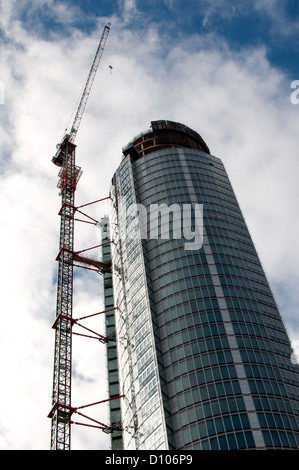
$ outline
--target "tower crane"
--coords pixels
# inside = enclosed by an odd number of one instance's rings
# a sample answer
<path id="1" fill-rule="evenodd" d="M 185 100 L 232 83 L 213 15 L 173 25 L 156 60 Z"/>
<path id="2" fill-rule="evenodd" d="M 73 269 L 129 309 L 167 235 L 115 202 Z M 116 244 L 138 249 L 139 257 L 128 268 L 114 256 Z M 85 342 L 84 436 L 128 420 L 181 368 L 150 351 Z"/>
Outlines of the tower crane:
<path id="1" fill-rule="evenodd" d="M 94 58 L 86 83 L 85 87 L 82 94 L 72 126 L 69 134 L 65 134 L 65 135 L 61 143 L 57 145 L 57 151 L 55 155 L 52 159 L 53 163 L 58 166 L 62 166 L 64 159 L 64 153 L 62 150 L 62 148 L 66 142 L 73 143 L 80 125 L 81 121 L 88 99 L 93 83 L 103 52 L 108 36 L 110 29 L 111 24 L 109 22 L 105 27 Z"/>
<path id="2" fill-rule="evenodd" d="M 60 240 L 59 253 L 57 257 L 58 264 L 56 317 L 55 324 L 55 341 L 54 362 L 52 408 L 48 416 L 52 420 L 51 429 L 51 450 L 70 450 L 70 434 L 71 416 L 74 410 L 71 405 L 72 345 L 72 328 L 73 320 L 72 316 L 73 298 L 73 263 L 75 254 L 73 250 L 74 232 L 74 216 L 76 209 L 74 205 L 76 187 L 82 172 L 80 167 L 75 165 L 75 139 L 86 105 L 110 29 L 110 22 L 104 28 L 79 104 L 69 135 L 65 134 L 60 144 L 58 144 L 56 153 L 52 160 L 54 164 L 60 167 L 58 185 L 62 199 L 62 205 L 59 213 L 61 217 L 60 224 Z M 104 263 L 100 268 L 105 269 Z"/>

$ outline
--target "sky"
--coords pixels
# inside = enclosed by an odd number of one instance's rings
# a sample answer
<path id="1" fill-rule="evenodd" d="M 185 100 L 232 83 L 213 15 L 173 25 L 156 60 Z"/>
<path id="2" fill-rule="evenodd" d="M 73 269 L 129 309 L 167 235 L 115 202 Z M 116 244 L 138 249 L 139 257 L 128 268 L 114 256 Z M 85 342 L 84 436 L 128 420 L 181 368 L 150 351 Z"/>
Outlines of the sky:
<path id="1" fill-rule="evenodd" d="M 54 344 L 53 324 L 56 312 L 56 289 L 60 199 L 57 187 L 59 170 L 51 161 L 58 143 L 71 123 L 105 24 L 111 22 L 111 29 L 76 140 L 77 150 L 76 159 L 83 172 L 76 194 L 76 206 L 108 196 L 111 177 L 120 163 L 123 148 L 135 136 L 148 129 L 152 120 L 166 119 L 183 123 L 198 132 L 208 144 L 212 154 L 222 158 L 294 347 L 299 347 L 298 303 L 299 258 L 298 177 L 299 69 L 299 2 L 290 0 L 239 1 L 229 0 L 116 0 L 112 1 L 0 0 L 0 113 L 1 295 L 0 367 L 1 371 L 0 410 L 0 450 L 48 450 L 50 446 L 50 420 L 47 416 L 51 408 Z M 79 406 L 107 398 L 105 351 L 102 343 L 75 336 L 73 342 L 72 405 Z M 74 319 L 103 310 L 102 280 L 97 273 L 80 270 L 74 276 Z M 109 449 L 109 440 L 106 434 L 94 429 L 72 425 L 72 450 Z M 99 230 L 94 226 L 77 222 L 75 229 L 75 249 L 80 250 L 100 243 Z M 107 406 L 98 404 L 88 415 L 108 424 Z M 88 206 L 88 214 L 98 219 L 107 213 L 105 202 Z M 104 335 L 103 319 L 97 315 L 91 326 Z"/>

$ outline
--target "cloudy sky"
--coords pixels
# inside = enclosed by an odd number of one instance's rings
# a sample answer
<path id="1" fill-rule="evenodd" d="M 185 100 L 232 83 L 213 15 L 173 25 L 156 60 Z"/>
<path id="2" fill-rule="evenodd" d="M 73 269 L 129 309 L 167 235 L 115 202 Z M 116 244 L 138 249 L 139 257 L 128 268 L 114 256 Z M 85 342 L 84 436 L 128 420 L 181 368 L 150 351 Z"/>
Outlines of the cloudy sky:
<path id="1" fill-rule="evenodd" d="M 299 5 L 297 0 L 238 1 L 234 0 L 64 0 L 0 0 L 0 83 L 1 261 L 1 312 L 0 353 L 1 381 L 0 404 L 0 449 L 50 449 L 50 421 L 47 416 L 51 406 L 54 341 L 54 331 L 51 326 L 55 318 L 56 284 L 60 200 L 57 187 L 58 169 L 51 162 L 56 146 L 71 122 L 104 26 L 111 21 L 111 31 L 77 137 L 77 163 L 84 170 L 76 195 L 77 206 L 107 196 L 111 177 L 121 158 L 121 149 L 136 135 L 149 128 L 151 120 L 166 119 L 182 122 L 200 133 L 214 154 L 224 162 L 292 341 L 299 344 L 298 304 L 299 300 L 298 143 L 299 104 L 292 100 L 292 82 L 299 79 L 298 61 L 299 43 Z M 107 398 L 104 346 L 91 340 L 74 337 L 72 406 L 79 406 Z M 100 311 L 103 307 L 101 279 L 97 274 L 82 270 L 75 275 L 74 318 Z M 72 426 L 72 449 L 105 449 L 109 447 L 107 436 L 100 431 Z M 74 249 L 82 249 L 99 243 L 99 233 L 93 226 L 77 223 Z M 107 407 L 101 405 L 88 413 L 107 423 Z M 98 218 L 107 211 L 103 203 L 89 207 L 89 214 Z M 96 317 L 94 328 L 104 333 L 101 317 Z"/>

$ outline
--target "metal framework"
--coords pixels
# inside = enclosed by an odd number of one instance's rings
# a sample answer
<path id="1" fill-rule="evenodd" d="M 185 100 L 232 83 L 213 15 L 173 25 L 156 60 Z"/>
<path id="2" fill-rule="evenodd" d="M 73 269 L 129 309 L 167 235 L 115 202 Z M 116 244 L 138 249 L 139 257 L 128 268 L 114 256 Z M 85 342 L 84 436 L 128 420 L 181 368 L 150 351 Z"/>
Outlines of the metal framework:
<path id="1" fill-rule="evenodd" d="M 70 423 L 72 359 L 72 320 L 73 298 L 73 261 L 74 225 L 74 197 L 77 184 L 82 172 L 80 168 L 75 165 L 75 145 L 66 142 L 61 149 L 65 162 L 59 173 L 60 179 L 58 185 L 60 189 L 62 198 L 62 207 L 60 213 L 60 241 L 59 248 L 57 290 L 55 341 L 53 385 L 52 407 L 51 450 L 66 450 L 70 449 Z"/>
<path id="2" fill-rule="evenodd" d="M 105 27 L 103 31 L 102 36 L 100 41 L 92 64 L 80 102 L 76 113 L 68 140 L 70 142 L 74 142 L 86 105 L 93 83 L 103 52 L 109 33 L 111 24 L 109 22 Z"/>
<path id="3" fill-rule="evenodd" d="M 52 159 L 53 163 L 58 166 L 62 166 L 64 162 L 63 157 L 63 153 L 61 152 L 61 148 L 66 142 L 71 143 L 75 142 L 76 135 L 79 128 L 84 111 L 86 106 L 93 83 L 105 46 L 110 30 L 110 22 L 104 28 L 93 62 L 81 97 L 74 120 L 71 129 L 70 134 L 65 135 L 61 144 L 58 144 L 58 148 L 56 154 Z"/>
<path id="4" fill-rule="evenodd" d="M 51 434 L 51 450 L 70 450 L 71 432 L 71 424 L 79 424 L 100 429 L 107 433 L 113 432 L 114 429 L 119 429 L 121 423 L 113 423 L 109 426 L 99 422 L 81 413 L 79 409 L 120 398 L 119 396 L 78 407 L 71 406 L 72 353 L 72 334 L 78 335 L 97 340 L 103 343 L 116 339 L 114 333 L 106 337 L 79 323 L 83 320 L 107 312 L 103 311 L 73 319 L 73 266 L 90 270 L 102 274 L 111 270 L 111 263 L 98 260 L 86 255 L 86 252 L 106 244 L 102 244 L 78 251 L 74 251 L 74 222 L 78 221 L 98 225 L 97 221 L 81 211 L 82 207 L 102 201 L 109 198 L 104 198 L 78 207 L 74 205 L 76 188 L 82 173 L 81 168 L 75 165 L 75 145 L 69 142 L 65 142 L 60 149 L 63 154 L 64 164 L 61 168 L 59 174 L 60 179 L 58 185 L 62 199 L 62 204 L 59 214 L 61 218 L 60 225 L 60 240 L 59 251 L 56 259 L 58 263 L 57 295 L 56 318 L 52 326 L 55 331 L 55 345 L 52 407 L 48 417 L 52 419 Z M 72 416 L 75 412 L 97 424 L 92 425 L 73 421 Z M 75 324 L 90 334 L 85 334 L 72 331 Z M 74 215 L 78 212 L 89 220 L 76 219 Z"/>
<path id="5" fill-rule="evenodd" d="M 93 335 L 81 335 L 90 338 L 94 338 L 104 343 L 114 338 L 106 338 L 80 324 L 78 321 L 88 317 L 83 317 L 73 320 L 73 267 L 77 266 L 96 271 L 102 274 L 110 270 L 110 265 L 86 256 L 82 253 L 91 249 L 74 252 L 74 224 L 76 211 L 86 216 L 75 204 L 75 192 L 82 173 L 81 168 L 75 164 L 75 156 L 76 148 L 74 142 L 85 108 L 110 29 L 110 22 L 104 28 L 88 77 L 70 133 L 65 135 L 62 141 L 57 147 L 56 153 L 52 160 L 54 164 L 60 167 L 58 185 L 62 199 L 62 203 L 60 213 L 60 233 L 59 252 L 57 258 L 58 264 L 56 318 L 53 325 L 55 332 L 55 343 L 53 383 L 52 407 L 48 417 L 52 419 L 51 428 L 51 450 L 70 450 L 71 433 L 70 428 L 72 424 L 89 425 L 82 423 L 74 422 L 71 418 L 74 412 L 95 422 L 97 427 L 107 432 L 112 432 L 113 426 L 106 425 L 84 415 L 77 411 L 81 408 L 108 401 L 104 400 L 77 408 L 71 406 L 72 353 L 72 343 L 73 325 L 79 325 Z M 91 223 L 97 223 L 93 218 Z"/>

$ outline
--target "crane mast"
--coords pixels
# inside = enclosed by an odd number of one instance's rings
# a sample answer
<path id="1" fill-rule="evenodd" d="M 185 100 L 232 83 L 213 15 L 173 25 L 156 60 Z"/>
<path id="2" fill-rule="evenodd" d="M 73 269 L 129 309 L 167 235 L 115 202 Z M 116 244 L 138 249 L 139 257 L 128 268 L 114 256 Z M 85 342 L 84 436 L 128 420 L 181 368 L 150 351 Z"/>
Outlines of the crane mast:
<path id="1" fill-rule="evenodd" d="M 71 405 L 72 348 L 73 304 L 73 287 L 74 237 L 75 191 L 82 172 L 80 167 L 75 164 L 75 147 L 74 142 L 100 61 L 110 29 L 110 22 L 104 28 L 89 74 L 71 129 L 70 134 L 66 134 L 60 144 L 58 144 L 56 153 L 52 160 L 54 164 L 60 167 L 58 184 L 62 201 L 60 212 L 60 237 L 59 252 L 57 258 L 58 264 L 56 317 L 53 327 L 55 331 L 55 343 L 54 362 L 52 408 L 48 416 L 52 420 L 51 429 L 51 450 L 70 450 L 70 434 L 71 417 L 74 410 Z"/>

